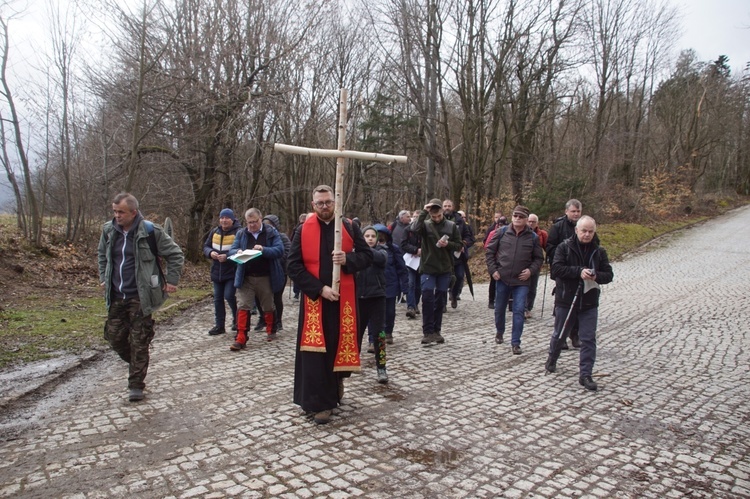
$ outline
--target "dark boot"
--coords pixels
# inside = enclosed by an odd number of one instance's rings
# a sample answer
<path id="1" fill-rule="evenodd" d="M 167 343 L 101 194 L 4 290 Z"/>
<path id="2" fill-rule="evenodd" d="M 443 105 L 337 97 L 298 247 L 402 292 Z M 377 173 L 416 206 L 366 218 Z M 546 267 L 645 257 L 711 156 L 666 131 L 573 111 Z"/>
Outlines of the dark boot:
<path id="1" fill-rule="evenodd" d="M 556 372 L 556 361 L 557 359 L 552 355 L 554 354 L 549 354 L 547 360 L 545 364 L 545 367 L 546 373 L 552 373 Z"/>
<path id="2" fill-rule="evenodd" d="M 593 391 L 597 391 L 598 387 L 596 383 L 593 380 L 591 376 L 584 376 L 579 378 L 579 382 L 586 390 Z"/>
<path id="3" fill-rule="evenodd" d="M 257 324 L 254 328 L 254 331 L 262 331 L 267 329 L 267 322 L 266 321 L 265 314 L 259 314 L 259 319 Z M 268 323 L 268 324 L 272 324 L 273 322 L 272 321 Z"/>

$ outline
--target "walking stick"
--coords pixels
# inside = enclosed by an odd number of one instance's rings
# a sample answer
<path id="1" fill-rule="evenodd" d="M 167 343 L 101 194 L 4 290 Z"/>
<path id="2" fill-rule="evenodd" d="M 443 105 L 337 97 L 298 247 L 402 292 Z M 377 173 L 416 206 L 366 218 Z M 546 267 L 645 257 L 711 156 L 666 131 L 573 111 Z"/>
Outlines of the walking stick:
<path id="1" fill-rule="evenodd" d="M 541 310 L 540 319 L 544 318 L 543 317 L 544 308 L 545 304 L 546 297 L 547 281 L 549 277 L 549 269 L 548 267 L 548 271 L 545 277 L 544 283 L 543 298 Z"/>
<path id="2" fill-rule="evenodd" d="M 563 325 L 559 332 L 556 331 L 557 335 L 555 339 L 558 345 L 560 341 L 564 336 L 562 335 L 567 328 L 569 324 L 573 309 L 580 294 L 581 290 L 583 286 L 583 281 L 578 286 L 569 310 Z"/>

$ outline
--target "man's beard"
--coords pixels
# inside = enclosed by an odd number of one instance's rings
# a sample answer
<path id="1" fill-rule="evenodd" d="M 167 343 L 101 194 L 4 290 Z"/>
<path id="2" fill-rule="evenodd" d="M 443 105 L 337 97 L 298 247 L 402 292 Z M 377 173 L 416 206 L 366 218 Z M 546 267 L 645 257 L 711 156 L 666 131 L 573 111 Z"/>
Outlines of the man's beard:
<path id="1" fill-rule="evenodd" d="M 326 212 L 323 211 L 316 213 L 319 219 L 325 222 L 327 222 L 331 221 L 334 217 L 335 212 L 334 211 Z"/>

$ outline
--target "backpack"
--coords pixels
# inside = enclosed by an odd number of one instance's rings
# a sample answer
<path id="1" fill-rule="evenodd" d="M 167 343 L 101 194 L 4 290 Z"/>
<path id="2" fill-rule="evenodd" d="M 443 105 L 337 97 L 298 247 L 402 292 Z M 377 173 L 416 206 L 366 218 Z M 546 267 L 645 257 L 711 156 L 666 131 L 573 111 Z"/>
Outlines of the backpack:
<path id="1" fill-rule="evenodd" d="M 157 245 L 154 230 L 154 226 L 153 222 L 146 220 L 142 220 L 142 222 L 146 228 L 148 235 L 147 240 L 150 250 L 155 258 L 159 273 L 160 279 L 161 277 L 163 283 L 167 283 L 164 273 L 162 269 L 162 260 L 158 253 Z"/>

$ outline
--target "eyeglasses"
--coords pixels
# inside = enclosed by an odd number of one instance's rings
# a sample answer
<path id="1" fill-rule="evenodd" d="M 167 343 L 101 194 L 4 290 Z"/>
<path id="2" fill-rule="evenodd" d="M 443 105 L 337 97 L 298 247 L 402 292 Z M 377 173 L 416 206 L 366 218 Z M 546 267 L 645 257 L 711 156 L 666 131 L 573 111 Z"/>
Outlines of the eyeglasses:
<path id="1" fill-rule="evenodd" d="M 317 208 L 330 207 L 334 204 L 334 200 L 327 200 L 325 201 L 318 201 L 313 203 Z"/>

